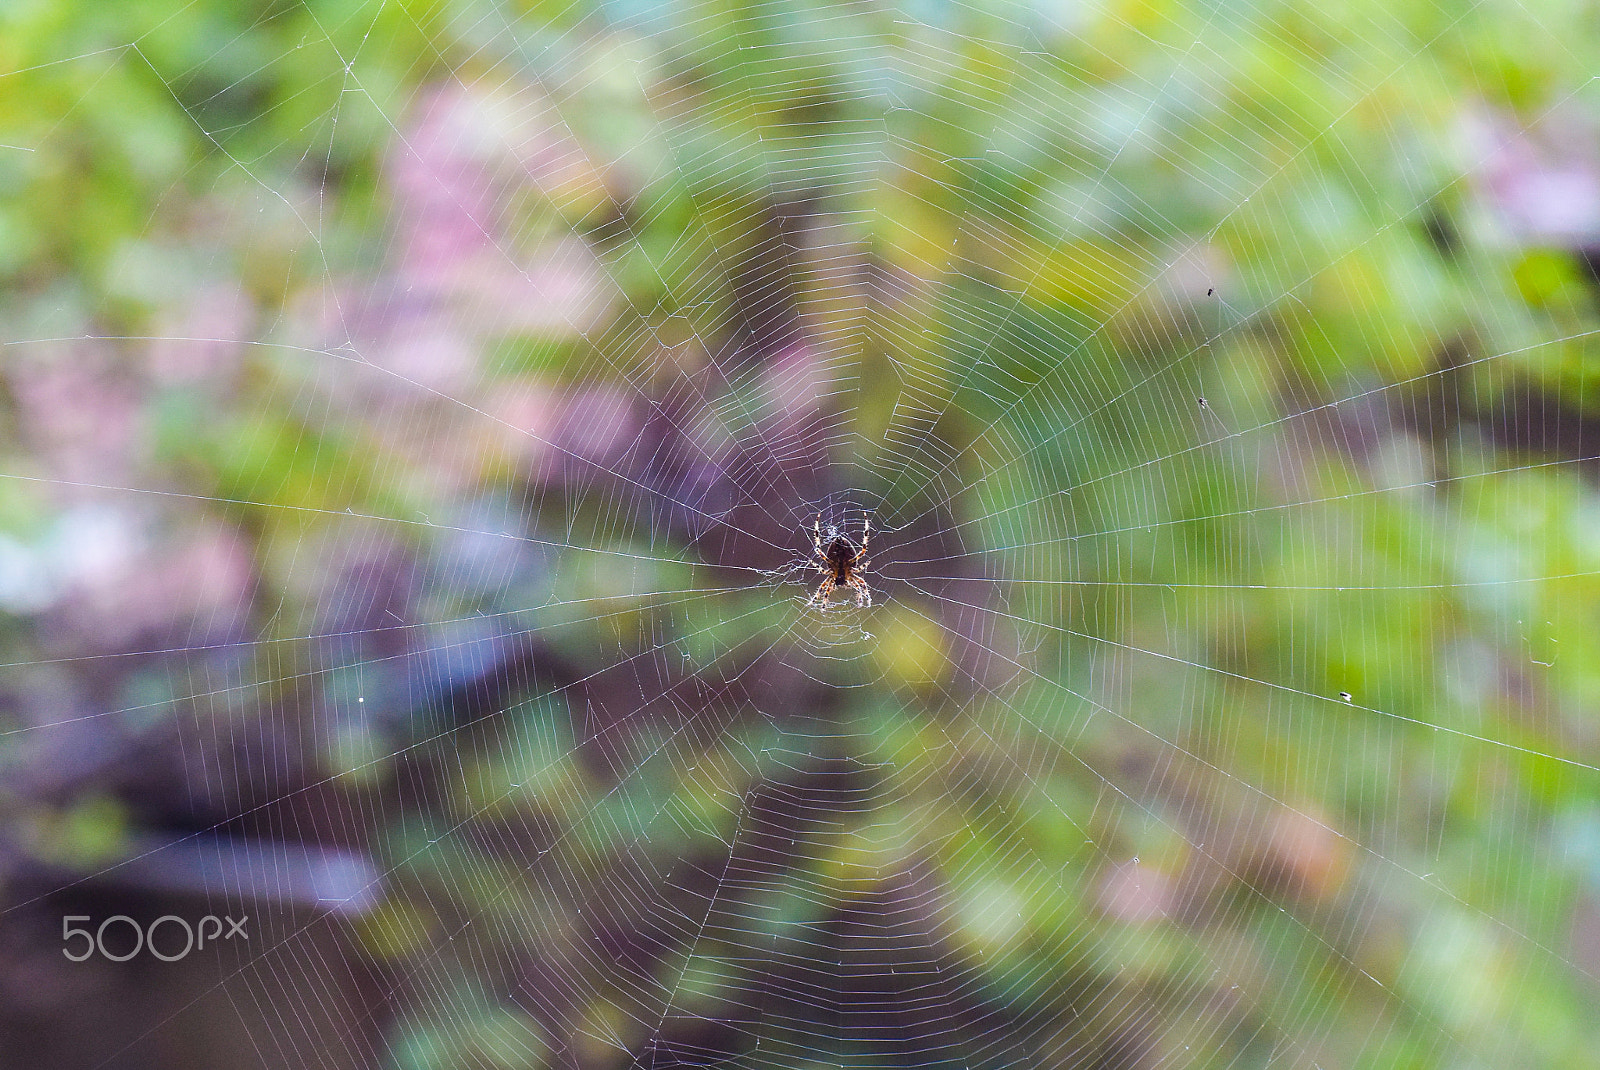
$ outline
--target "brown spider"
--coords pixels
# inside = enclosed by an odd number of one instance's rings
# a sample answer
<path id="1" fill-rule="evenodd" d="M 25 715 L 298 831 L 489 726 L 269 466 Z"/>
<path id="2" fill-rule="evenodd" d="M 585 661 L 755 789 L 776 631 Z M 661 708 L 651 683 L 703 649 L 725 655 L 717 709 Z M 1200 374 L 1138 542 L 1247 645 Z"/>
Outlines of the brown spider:
<path id="1" fill-rule="evenodd" d="M 824 608 L 828 606 L 830 596 L 838 585 L 846 585 L 854 590 L 858 607 L 871 607 L 871 591 L 861 575 L 868 568 L 869 562 L 865 557 L 871 534 L 870 519 L 864 510 L 863 515 L 863 541 L 859 550 L 846 538 L 830 529 L 831 540 L 824 549 L 820 527 L 821 512 L 817 516 L 813 525 L 816 565 L 825 577 L 807 604 L 819 604 Z"/>

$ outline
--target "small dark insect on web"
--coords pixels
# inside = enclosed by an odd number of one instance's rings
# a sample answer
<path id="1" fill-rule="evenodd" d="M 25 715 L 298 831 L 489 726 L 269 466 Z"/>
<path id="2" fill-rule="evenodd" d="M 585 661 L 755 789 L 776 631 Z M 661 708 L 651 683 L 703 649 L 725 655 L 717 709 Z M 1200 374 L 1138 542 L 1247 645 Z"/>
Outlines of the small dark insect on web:
<path id="1" fill-rule="evenodd" d="M 1231 433 L 1227 425 L 1210 405 L 1204 396 L 1198 396 L 1197 401 L 1198 407 L 1222 432 L 1225 436 Z"/>

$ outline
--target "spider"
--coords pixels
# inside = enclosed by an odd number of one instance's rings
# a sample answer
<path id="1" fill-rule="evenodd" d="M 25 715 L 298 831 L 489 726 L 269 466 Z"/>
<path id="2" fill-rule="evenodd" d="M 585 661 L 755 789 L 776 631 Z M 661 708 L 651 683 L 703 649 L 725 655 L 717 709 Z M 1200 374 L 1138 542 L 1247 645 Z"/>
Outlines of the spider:
<path id="1" fill-rule="evenodd" d="M 869 562 L 865 557 L 871 534 L 870 519 L 864 510 L 863 515 L 863 541 L 859 550 L 845 537 L 830 527 L 831 541 L 824 547 L 820 526 L 821 512 L 817 516 L 813 525 L 816 566 L 825 577 L 807 604 L 819 604 L 824 608 L 828 606 L 830 596 L 837 586 L 842 584 L 854 589 L 857 607 L 871 607 L 871 591 L 861 575 L 868 568 Z"/>

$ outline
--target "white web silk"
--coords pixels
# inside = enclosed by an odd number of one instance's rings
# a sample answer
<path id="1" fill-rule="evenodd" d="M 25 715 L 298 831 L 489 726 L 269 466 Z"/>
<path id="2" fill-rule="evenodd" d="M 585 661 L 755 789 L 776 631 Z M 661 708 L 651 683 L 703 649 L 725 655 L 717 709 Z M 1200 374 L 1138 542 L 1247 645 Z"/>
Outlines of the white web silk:
<path id="1" fill-rule="evenodd" d="M 448 18 L 362 0 L 339 14 L 288 4 L 178 63 L 166 21 L 126 29 L 112 47 L 34 55 L 0 84 L 65 72 L 73 103 L 54 126 L 0 132 L 2 154 L 58 159 L 79 112 L 114 120 L 121 85 L 154 85 L 193 155 L 150 153 L 151 210 L 71 297 L 23 300 L 4 343 L 17 418 L 2 484 L 44 521 L 0 540 L 0 603 L 29 631 L 4 669 L 24 711 L 0 727 L 0 760 L 60 774 L 72 798 L 160 794 L 109 759 L 92 769 L 77 754 L 145 747 L 184 803 L 120 803 L 127 832 L 109 854 L 35 851 L 60 869 L 3 905 L 21 919 L 84 887 L 254 903 L 251 938 L 206 983 L 241 1010 L 258 1056 L 271 1065 L 873 1067 L 1575 1065 L 1596 1038 L 1585 1012 L 1600 965 L 1600 760 L 1590 728 L 1595 450 L 1527 430 L 1536 401 L 1581 427 L 1595 308 L 1531 249 L 1588 247 L 1515 199 L 1505 144 L 1547 146 L 1594 87 L 1556 17 L 1505 4 L 1494 16 L 1568 58 L 1514 139 L 1493 103 L 1451 97 L 1497 34 L 1484 9 L 1313 16 L 1282 5 L 650 5 L 450 5 Z M 817 606 L 813 520 L 850 538 L 872 517 L 872 606 Z M 122 1039 L 127 1052 L 187 1027 L 186 1003 Z M 61 790 L 20 777 L 19 798 Z"/>

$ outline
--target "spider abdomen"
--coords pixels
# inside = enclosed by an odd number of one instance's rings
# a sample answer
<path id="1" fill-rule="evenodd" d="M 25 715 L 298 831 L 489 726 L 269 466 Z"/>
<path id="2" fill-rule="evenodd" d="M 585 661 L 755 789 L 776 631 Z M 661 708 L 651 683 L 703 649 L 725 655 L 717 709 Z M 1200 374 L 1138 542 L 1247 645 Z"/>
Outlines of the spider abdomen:
<path id="1" fill-rule="evenodd" d="M 829 546 L 826 553 L 827 561 L 836 581 L 842 582 L 847 579 L 857 556 L 855 548 L 844 538 L 836 538 Z"/>

